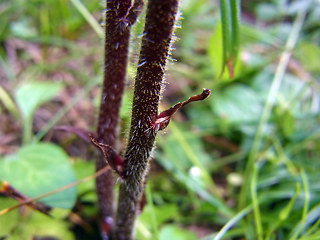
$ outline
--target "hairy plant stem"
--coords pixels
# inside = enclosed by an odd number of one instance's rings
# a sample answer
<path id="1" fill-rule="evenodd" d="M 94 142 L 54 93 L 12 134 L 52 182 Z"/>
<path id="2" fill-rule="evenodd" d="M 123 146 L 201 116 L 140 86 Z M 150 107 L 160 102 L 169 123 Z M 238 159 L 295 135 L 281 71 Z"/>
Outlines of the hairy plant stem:
<path id="1" fill-rule="evenodd" d="M 164 72 L 168 55 L 178 6 L 178 0 L 149 0 L 148 3 L 146 19 L 139 60 L 138 65 L 133 101 L 132 118 L 128 144 L 124 159 L 124 168 L 125 180 L 121 183 L 118 204 L 114 234 L 114 238 L 118 240 L 132 240 L 134 224 L 144 187 L 145 177 L 147 173 L 150 154 L 153 148 L 155 138 L 157 130 L 152 127 L 152 123 L 158 114 L 158 108 L 163 80 Z"/>
<path id="2" fill-rule="evenodd" d="M 97 133 L 98 141 L 115 148 L 119 113 L 125 82 L 128 54 L 128 49 L 130 33 L 130 27 L 135 21 L 138 14 L 138 6 L 132 5 L 131 0 L 108 0 L 106 3 L 105 40 L 105 64 L 103 89 L 99 115 Z M 112 171 L 110 170 L 104 174 L 96 178 L 96 186 L 99 208 L 101 216 L 101 232 L 103 236 L 108 235 L 111 231 L 113 220 L 113 180 Z M 108 161 L 108 155 L 106 159 L 101 154 L 98 158 L 96 164 L 96 170 L 98 171 L 106 166 L 106 160 Z M 142 5 L 142 1 L 135 1 L 135 3 Z"/>

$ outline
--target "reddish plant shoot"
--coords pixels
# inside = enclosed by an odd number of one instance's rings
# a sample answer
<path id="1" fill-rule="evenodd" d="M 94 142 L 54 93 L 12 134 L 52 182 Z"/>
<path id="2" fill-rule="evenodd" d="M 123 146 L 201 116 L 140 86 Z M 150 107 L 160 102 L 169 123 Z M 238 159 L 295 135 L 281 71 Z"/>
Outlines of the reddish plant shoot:
<path id="1" fill-rule="evenodd" d="M 123 167 L 124 161 L 116 152 L 112 147 L 106 144 L 101 143 L 97 142 L 97 140 L 91 136 L 89 136 L 91 140 L 92 143 L 101 150 L 103 154 L 105 159 L 112 169 L 118 173 L 121 178 L 125 178 L 124 173 Z"/>
<path id="2" fill-rule="evenodd" d="M 189 98 L 188 100 L 181 102 L 178 103 L 166 110 L 161 112 L 151 123 L 151 127 L 156 131 L 162 130 L 166 128 L 168 125 L 173 114 L 182 107 L 191 102 L 200 101 L 204 100 L 205 99 L 210 95 L 211 91 L 210 89 L 204 88 L 203 87 L 203 91 L 201 94 L 195 95 Z"/>

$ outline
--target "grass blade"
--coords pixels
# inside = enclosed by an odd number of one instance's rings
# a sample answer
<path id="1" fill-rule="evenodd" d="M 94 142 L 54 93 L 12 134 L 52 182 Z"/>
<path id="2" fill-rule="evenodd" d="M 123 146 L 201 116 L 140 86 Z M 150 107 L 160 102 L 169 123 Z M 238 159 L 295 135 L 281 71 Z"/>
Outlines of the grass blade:
<path id="1" fill-rule="evenodd" d="M 97 34 L 100 38 L 104 38 L 104 32 L 100 25 L 90 13 L 86 7 L 80 2 L 82 1 L 76 0 L 70 0 L 72 3 L 76 8 L 89 24 Z"/>
<path id="2" fill-rule="evenodd" d="M 258 171 L 258 167 L 256 164 L 253 169 L 252 177 L 250 186 L 251 188 L 251 198 L 253 206 L 254 220 L 255 225 L 257 234 L 257 239 L 262 240 L 263 229 L 262 227 L 261 216 L 259 206 L 259 201 L 257 195 L 257 185 Z"/>
<path id="3" fill-rule="evenodd" d="M 223 73 L 225 68 L 225 64 L 229 56 L 230 52 L 230 44 L 231 46 L 230 39 L 230 33 L 229 29 L 230 25 L 230 19 L 229 14 L 230 10 L 229 9 L 230 7 L 228 3 L 230 1 L 226 0 L 220 0 L 220 9 L 221 19 L 222 29 L 223 49 L 223 63 L 222 70 L 220 74 L 221 77 Z"/>
<path id="4" fill-rule="evenodd" d="M 17 107 L 5 89 L 0 85 L 0 102 L 2 102 L 6 109 L 18 120 L 20 117 L 19 111 Z"/>
<path id="5" fill-rule="evenodd" d="M 150 217 L 151 221 L 151 225 L 153 232 L 153 237 L 156 237 L 154 238 L 159 239 L 158 225 L 157 221 L 154 207 L 152 197 L 152 192 L 150 184 L 146 184 L 145 195 L 146 193 L 146 198 L 147 202 L 150 207 L 151 211 L 151 215 Z"/>
<path id="6" fill-rule="evenodd" d="M 231 3 L 231 45 L 232 51 L 231 49 L 232 55 L 232 57 L 234 61 L 234 66 L 236 63 L 236 61 L 239 50 L 239 41 L 240 27 L 239 29 L 240 21 L 240 0 L 232 0 Z"/>
<path id="7" fill-rule="evenodd" d="M 245 208 L 237 214 L 224 225 L 218 233 L 213 240 L 218 240 L 222 239 L 222 237 L 226 234 L 228 230 L 240 220 L 248 214 L 252 209 L 252 205 L 249 206 Z"/>
<path id="8" fill-rule="evenodd" d="M 223 66 L 221 71 L 220 76 L 221 77 L 223 73 L 226 65 L 227 66 L 230 77 L 233 77 L 234 69 L 236 63 L 237 57 L 239 50 L 239 29 L 240 17 L 240 0 L 220 0 L 220 10 L 222 27 L 223 49 Z"/>
<path id="9" fill-rule="evenodd" d="M 244 175 L 244 182 L 248 182 L 252 173 L 254 167 L 254 163 L 257 155 L 259 151 L 260 146 L 263 135 L 263 129 L 265 125 L 268 121 L 278 92 L 283 78 L 288 64 L 291 56 L 291 51 L 294 47 L 296 43 L 304 21 L 306 14 L 306 9 L 302 9 L 295 20 L 294 24 L 286 43 L 285 50 L 282 54 L 274 76 L 262 114 L 260 120 L 254 139 L 253 145 L 252 145 L 248 159 L 247 164 Z M 239 208 L 241 209 L 246 203 L 246 196 L 248 189 L 248 185 L 244 184 L 240 192 L 239 201 Z"/>

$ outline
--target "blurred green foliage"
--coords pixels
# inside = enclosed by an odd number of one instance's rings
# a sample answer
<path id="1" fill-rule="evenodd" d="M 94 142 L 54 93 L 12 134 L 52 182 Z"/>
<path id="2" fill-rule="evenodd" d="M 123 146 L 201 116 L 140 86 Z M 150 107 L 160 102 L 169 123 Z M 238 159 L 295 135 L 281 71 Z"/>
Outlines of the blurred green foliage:
<path id="1" fill-rule="evenodd" d="M 52 144 L 46 143 L 39 143 L 20 148 L 16 155 L 9 155 L 0 162 L 1 171 L 0 176 L 1 179 L 10 183 L 15 188 L 20 190 L 24 194 L 30 197 L 34 197 L 56 189 L 74 181 L 75 179 L 73 170 L 68 160 L 68 156 L 62 151 L 62 149 Z M 43 202 L 54 207 L 65 208 L 72 208 L 75 202 L 76 194 L 76 189 L 74 187 L 42 199 Z M 38 169 L 42 171 L 34 171 Z"/>
<path id="2" fill-rule="evenodd" d="M 61 37 L 71 39 L 76 38 L 81 31 L 85 22 L 85 20 L 69 0 L 30 0 L 32 1 L 16 0 L 12 1 L 8 0 L 1 1 L 1 9 L 2 7 L 1 16 L 2 28 L 0 34 L 0 41 L 10 36 L 21 38 L 33 38 L 49 36 L 52 37 Z M 99 6 L 100 2 L 96 0 L 97 1 L 83 1 L 89 11 L 97 10 Z"/>
<path id="3" fill-rule="evenodd" d="M 168 84 L 164 92 L 163 105 L 170 105 L 194 95 L 203 87 L 211 88 L 212 96 L 205 101 L 185 107 L 169 126 L 165 133 L 159 135 L 146 189 L 146 205 L 139 217 L 137 225 L 137 239 L 278 239 L 303 240 L 320 239 L 320 119 L 319 115 L 320 35 L 320 1 L 306 0 L 241 1 L 241 21 L 236 63 L 233 78 L 226 72 L 220 77 L 223 64 L 223 47 L 222 26 L 218 1 L 197 0 L 183 0 L 180 6 L 182 14 L 176 33 L 179 40 L 175 42 L 171 57 L 178 60 L 169 64 L 167 78 Z M 44 183 L 50 184 L 50 190 L 94 173 L 94 163 L 92 154 L 73 157 L 72 150 L 83 148 L 76 140 L 54 138 L 57 145 L 40 143 L 32 145 L 41 139 L 55 123 L 64 120 L 69 123 L 77 122 L 66 113 L 77 104 L 86 109 L 87 103 L 91 103 L 90 108 L 98 108 L 103 55 L 101 50 L 103 45 L 98 32 L 86 14 L 80 12 L 76 1 L 54 0 L 2 0 L 0 4 L 0 87 L 1 116 L 7 116 L 24 130 L 12 144 L 20 149 L 0 157 L 0 180 L 7 180 L 20 191 L 31 197 L 47 191 L 42 189 Z M 70 194 L 60 193 L 70 201 L 63 206 L 54 201 L 53 206 L 72 208 L 68 210 L 54 209 L 53 219 L 30 210 L 14 211 L 0 216 L 0 236 L 9 239 L 29 239 L 33 236 L 50 236 L 59 239 L 98 239 L 96 222 L 98 218 L 94 180 L 78 185 L 76 202 L 74 206 L 75 188 Z M 132 87 L 128 87 L 121 111 L 121 143 L 126 141 L 130 116 L 130 103 L 132 95 Z M 128 82 L 132 85 L 139 39 L 143 26 L 143 15 L 134 29 L 132 39 L 132 63 L 129 67 Z M 88 12 L 100 22 L 102 18 L 102 9 L 100 1 L 81 1 Z M 40 108 L 51 112 L 49 121 L 37 132 L 34 128 L 40 116 L 35 114 Z M 15 202 L 0 195 L 1 208 L 12 206 Z M 95 129 L 95 123 L 80 112 L 89 129 Z M 42 60 L 34 57 L 31 45 L 35 45 Z M 73 88 L 82 89 L 70 97 L 67 90 Z M 18 40 L 23 43 L 14 48 L 15 54 L 9 49 Z M 19 157 L 24 151 L 31 151 L 31 158 L 24 154 Z M 11 134 L 1 129 L 1 137 Z M 63 78 L 56 71 L 68 76 Z M 286 54 L 290 57 L 285 64 Z M 62 100 L 66 97 L 67 107 Z M 20 170 L 25 166 L 28 171 Z"/>

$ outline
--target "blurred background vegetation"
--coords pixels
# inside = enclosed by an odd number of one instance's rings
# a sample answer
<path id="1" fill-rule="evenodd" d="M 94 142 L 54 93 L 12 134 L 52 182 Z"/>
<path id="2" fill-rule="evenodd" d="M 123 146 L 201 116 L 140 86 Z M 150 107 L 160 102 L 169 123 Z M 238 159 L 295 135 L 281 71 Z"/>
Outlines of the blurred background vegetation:
<path id="1" fill-rule="evenodd" d="M 176 39 L 166 78 L 167 86 L 163 93 L 162 110 L 201 91 L 203 87 L 210 88 L 213 94 L 205 101 L 187 106 L 179 112 L 164 133 L 159 134 L 146 187 L 146 204 L 138 220 L 136 228 L 137 239 L 293 239 L 320 239 L 320 117 L 319 113 L 320 103 L 320 2 L 316 0 L 304 0 L 242 1 L 238 56 L 233 76 L 229 75 L 227 69 L 222 75 L 223 57 L 222 26 L 218 1 L 200 0 L 182 0 L 180 6 L 182 14 L 176 32 Z M 0 5 L 0 180 L 5 180 L 22 193 L 31 197 L 47 192 L 94 173 L 95 148 L 72 134 L 51 129 L 55 125 L 67 125 L 95 131 L 101 90 L 103 67 L 103 31 L 99 24 L 103 22 L 103 3 L 99 0 L 1 0 Z M 25 207 L 0 215 L 0 239 L 99 239 L 98 218 L 94 179 L 42 200 L 54 208 L 50 217 Z M 139 44 L 144 22 L 142 17 L 133 28 L 128 81 L 121 112 L 119 153 L 124 150 L 130 119 L 130 109 Z M 2 194 L 0 198 L 0 210 L 18 203 Z"/>

